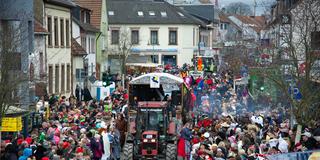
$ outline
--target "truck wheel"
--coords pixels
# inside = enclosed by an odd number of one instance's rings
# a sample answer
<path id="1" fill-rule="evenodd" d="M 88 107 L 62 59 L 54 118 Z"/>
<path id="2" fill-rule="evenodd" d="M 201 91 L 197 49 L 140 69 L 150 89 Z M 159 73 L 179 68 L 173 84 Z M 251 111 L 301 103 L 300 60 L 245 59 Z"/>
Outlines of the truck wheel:
<path id="1" fill-rule="evenodd" d="M 166 160 L 176 160 L 177 153 L 176 149 L 176 145 L 174 144 L 167 144 L 166 153 Z"/>
<path id="2" fill-rule="evenodd" d="M 129 143 L 126 143 L 124 146 L 123 150 L 123 154 L 126 160 L 133 160 L 133 144 Z"/>

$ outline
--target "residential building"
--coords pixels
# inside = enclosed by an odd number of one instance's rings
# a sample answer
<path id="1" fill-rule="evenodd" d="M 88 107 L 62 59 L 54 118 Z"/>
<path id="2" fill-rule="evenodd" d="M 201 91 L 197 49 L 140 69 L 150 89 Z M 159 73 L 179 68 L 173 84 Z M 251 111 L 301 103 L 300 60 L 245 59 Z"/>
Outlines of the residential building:
<path id="1" fill-rule="evenodd" d="M 96 34 L 100 31 L 91 24 L 91 15 L 93 11 L 78 5 L 72 9 L 72 55 L 73 77 L 72 79 L 73 83 L 73 89 L 75 89 L 77 85 L 82 88 L 87 87 L 92 83 L 88 82 L 89 77 L 94 76 L 95 78 L 96 70 Z"/>
<path id="2" fill-rule="evenodd" d="M 71 1 L 67 0 L 62 1 L 60 0 L 45 0 L 44 8 L 45 12 L 45 22 L 46 30 L 50 33 L 47 37 L 46 43 L 47 55 L 46 59 L 47 59 L 48 91 L 49 94 L 68 95 L 72 92 L 72 81 L 71 83 L 72 75 L 71 48 L 72 29 L 71 22 L 72 24 L 71 14 L 71 10 L 75 5 Z"/>
<path id="3" fill-rule="evenodd" d="M 33 53 L 30 57 L 30 80 L 35 86 L 35 95 L 40 98 L 41 96 L 45 96 L 47 93 L 47 89 L 46 64 L 47 61 L 46 56 L 47 55 L 46 50 L 46 37 L 49 33 L 41 23 L 40 21 L 34 20 L 34 51 Z"/>
<path id="4" fill-rule="evenodd" d="M 30 78 L 31 84 L 34 84 L 35 88 L 35 96 L 41 98 L 41 97 L 46 95 L 47 93 L 47 63 L 46 56 L 47 58 L 46 45 L 46 37 L 49 33 L 48 32 L 45 28 L 44 21 L 45 20 L 44 15 L 44 1 L 42 0 L 33 0 L 34 6 L 33 10 L 34 12 L 34 50 L 33 54 L 30 55 Z"/>
<path id="5" fill-rule="evenodd" d="M 10 73 L 6 74 L 2 71 L 1 72 L 0 77 L 3 76 L 8 79 L 8 83 L 11 83 L 6 86 L 1 86 L 3 90 L 0 92 L 9 92 L 13 95 L 9 102 L 11 104 L 19 103 L 21 106 L 26 108 L 33 103 L 34 99 L 34 86 L 29 82 L 30 74 L 30 65 L 29 56 L 33 53 L 34 45 L 34 30 L 33 23 L 34 19 L 33 10 L 33 3 L 28 2 L 24 0 L 18 0 L 12 1 L 0 0 L 0 36 L 1 64 L 6 66 L 1 66 L 0 68 L 4 69 Z M 1 97 L 6 97 L 9 95 L 2 94 Z M 2 78 L 2 85 L 6 81 Z M 11 57 L 4 57 L 9 55 Z M 10 88 L 4 88 L 8 86 Z M 9 101 L 7 98 L 6 101 Z"/>
<path id="6" fill-rule="evenodd" d="M 242 29 L 232 21 L 228 18 L 228 16 L 221 12 L 219 14 L 220 21 L 219 26 L 219 35 L 218 46 L 222 47 L 225 46 L 230 46 L 233 44 L 235 44 L 235 41 L 242 39 Z"/>
<path id="7" fill-rule="evenodd" d="M 320 15 L 319 13 L 320 5 L 319 1 L 315 0 L 278 0 L 271 8 L 271 18 L 269 21 L 267 28 L 267 34 L 271 44 L 275 48 L 271 51 L 277 54 L 281 59 L 288 62 L 293 60 L 291 59 L 296 59 L 294 62 L 298 64 L 298 69 L 301 74 L 305 74 L 306 70 L 309 70 L 312 81 L 316 82 L 319 86 L 320 82 L 320 45 L 319 41 L 320 37 L 320 28 L 317 26 L 320 22 Z M 283 65 L 282 66 L 285 74 L 291 74 L 288 70 L 297 64 L 288 63 Z M 295 57 L 291 54 L 292 50 L 295 51 L 294 55 Z M 309 65 L 310 69 L 305 67 Z M 303 41 L 305 43 L 300 43 Z"/>
<path id="8" fill-rule="evenodd" d="M 235 24 L 239 27 L 241 28 L 242 32 L 241 38 L 244 40 L 248 40 L 255 41 L 260 40 L 261 36 L 262 36 L 263 30 L 266 25 L 266 21 L 264 16 L 246 16 L 236 15 L 232 15 L 227 18 L 229 19 Z"/>
<path id="9" fill-rule="evenodd" d="M 178 5 L 178 7 L 184 10 L 191 15 L 197 19 L 203 22 L 205 25 L 200 27 L 200 32 L 199 36 L 200 38 L 199 45 L 198 49 L 199 55 L 206 56 L 211 56 L 218 55 L 220 49 L 214 44 L 216 44 L 218 40 L 219 22 L 219 14 L 218 9 L 215 5 L 211 4 L 186 4 L 184 5 Z"/>
<path id="10" fill-rule="evenodd" d="M 163 1 L 122 0 L 120 1 L 114 0 L 110 0 L 108 3 L 109 36 L 108 41 L 108 51 L 109 69 L 111 73 L 122 73 L 121 68 L 123 69 L 126 65 L 147 64 L 166 65 L 168 64 L 181 66 L 186 63 L 191 65 L 193 56 L 198 45 L 199 26 L 202 22 L 194 18 L 183 10 Z M 123 63 L 124 57 L 126 62 L 127 63 Z"/>
<path id="11" fill-rule="evenodd" d="M 73 0 L 73 3 L 74 2 L 80 6 L 86 8 L 90 10 L 90 24 L 92 25 L 100 31 L 96 33 L 96 63 L 95 71 L 93 71 L 97 74 L 95 75 L 97 79 L 101 79 L 102 72 L 105 72 L 107 69 L 107 45 L 108 29 L 107 8 L 107 0 Z"/>

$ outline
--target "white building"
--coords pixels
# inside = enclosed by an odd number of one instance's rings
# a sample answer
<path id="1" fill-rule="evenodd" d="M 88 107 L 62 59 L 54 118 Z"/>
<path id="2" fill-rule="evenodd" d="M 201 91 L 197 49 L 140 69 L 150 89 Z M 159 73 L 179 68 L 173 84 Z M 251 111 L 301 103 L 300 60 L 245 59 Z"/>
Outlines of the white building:
<path id="1" fill-rule="evenodd" d="M 91 13 L 92 11 L 88 9 L 78 5 L 72 9 L 72 53 L 73 75 L 73 89 L 75 89 L 77 85 L 82 88 L 86 87 L 90 87 L 89 77 L 94 76 L 96 72 L 96 34 L 100 31 L 91 24 Z"/>
<path id="2" fill-rule="evenodd" d="M 75 6 L 71 1 L 67 0 L 63 1 L 59 0 L 45 0 L 45 24 L 46 28 L 49 33 L 47 37 L 46 43 L 47 55 L 47 62 L 48 88 L 48 94 L 59 94 L 68 96 L 72 91 L 72 80 L 71 82 L 72 76 L 71 49 L 71 25 L 72 21 L 71 16 L 71 8 Z"/>
<path id="3" fill-rule="evenodd" d="M 120 1 L 114 0 L 110 0 L 107 5 L 108 9 L 109 31 L 108 65 L 111 73 L 121 73 L 121 59 L 124 59 L 118 55 L 127 49 L 130 50 L 126 65 L 145 64 L 152 64 L 164 65 L 168 64 L 181 66 L 185 63 L 192 64 L 192 60 L 194 53 L 198 45 L 199 25 L 202 23 L 182 10 L 166 2 L 160 1 L 146 1 L 134 0 L 136 1 L 126 0 Z"/>

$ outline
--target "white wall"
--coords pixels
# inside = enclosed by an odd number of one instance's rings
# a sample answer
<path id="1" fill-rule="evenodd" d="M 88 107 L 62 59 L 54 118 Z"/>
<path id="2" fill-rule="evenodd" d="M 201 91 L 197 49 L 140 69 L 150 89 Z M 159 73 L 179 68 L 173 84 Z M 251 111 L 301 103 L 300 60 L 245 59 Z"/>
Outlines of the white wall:
<path id="1" fill-rule="evenodd" d="M 66 88 L 67 84 L 67 76 L 71 76 L 73 75 L 66 75 L 67 73 L 67 65 L 71 65 L 71 37 L 72 35 L 71 30 L 72 32 L 71 25 L 72 21 L 70 15 L 70 9 L 53 5 L 47 4 L 45 4 L 45 14 L 46 16 L 45 21 L 47 24 L 47 19 L 48 15 L 52 17 L 52 40 L 53 46 L 47 48 L 47 62 L 48 66 L 52 66 L 53 68 L 53 93 L 60 94 L 68 96 L 70 95 L 71 88 L 68 92 Z M 54 16 L 58 17 L 58 26 L 59 36 L 57 37 L 60 37 L 60 18 L 64 18 L 64 20 L 68 19 L 69 21 L 69 28 L 70 33 L 66 33 L 66 28 L 64 28 L 65 33 L 64 36 L 66 37 L 66 34 L 69 34 L 69 41 L 70 47 L 55 47 L 54 40 Z M 55 93 L 55 66 L 59 66 L 59 93 Z M 61 92 L 61 65 L 65 65 L 65 87 L 64 92 Z M 59 44 L 60 44 L 60 39 L 58 40 Z M 66 44 L 66 38 L 65 41 L 64 41 Z M 71 87 L 71 82 L 70 81 L 70 85 Z M 65 21 L 64 22 L 66 25 Z M 48 45 L 48 40 L 47 43 Z"/>
<path id="2" fill-rule="evenodd" d="M 72 36 L 81 46 L 80 28 L 80 26 L 74 21 L 72 21 Z"/>
<path id="3" fill-rule="evenodd" d="M 34 42 L 34 51 L 32 55 L 30 57 L 29 55 L 30 61 L 30 62 L 34 64 L 34 76 L 35 80 L 41 80 L 40 77 L 40 68 L 42 67 L 43 72 L 47 71 L 45 69 L 46 54 L 45 51 L 45 36 L 47 35 L 35 35 Z M 43 66 L 40 66 L 40 53 L 41 51 L 43 56 L 42 58 Z"/>
<path id="4" fill-rule="evenodd" d="M 111 32 L 113 28 L 121 27 L 120 33 L 126 30 L 129 35 L 129 41 L 131 37 L 130 35 L 131 31 L 130 28 L 139 28 L 139 45 L 132 46 L 134 47 L 132 48 L 147 49 L 153 50 L 153 46 L 155 50 L 160 49 L 177 49 L 177 52 L 174 53 L 158 52 L 158 54 L 173 55 L 177 55 L 177 63 L 180 67 L 185 63 L 191 64 L 191 60 L 193 57 L 193 52 L 197 47 L 198 43 L 196 39 L 197 39 L 198 33 L 196 33 L 198 26 L 194 25 L 109 25 L 109 34 L 108 38 L 110 49 L 117 48 L 117 45 L 111 45 Z M 177 34 L 178 36 L 177 45 L 169 45 L 169 28 L 177 28 Z M 159 44 L 154 46 L 150 45 L 150 33 L 152 28 L 157 28 L 158 32 L 158 36 Z M 153 52 L 144 52 L 145 55 L 153 55 Z M 196 32 L 193 34 L 193 30 Z"/>

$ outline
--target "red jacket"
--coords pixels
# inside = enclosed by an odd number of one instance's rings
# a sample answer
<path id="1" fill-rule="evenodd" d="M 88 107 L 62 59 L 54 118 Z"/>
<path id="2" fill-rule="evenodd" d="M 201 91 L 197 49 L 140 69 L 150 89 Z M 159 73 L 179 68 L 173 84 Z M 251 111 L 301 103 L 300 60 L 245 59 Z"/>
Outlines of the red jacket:
<path id="1" fill-rule="evenodd" d="M 186 157 L 185 146 L 185 140 L 182 138 L 180 138 L 178 142 L 178 144 L 177 149 L 178 147 L 177 151 L 177 155 L 182 157 Z"/>

